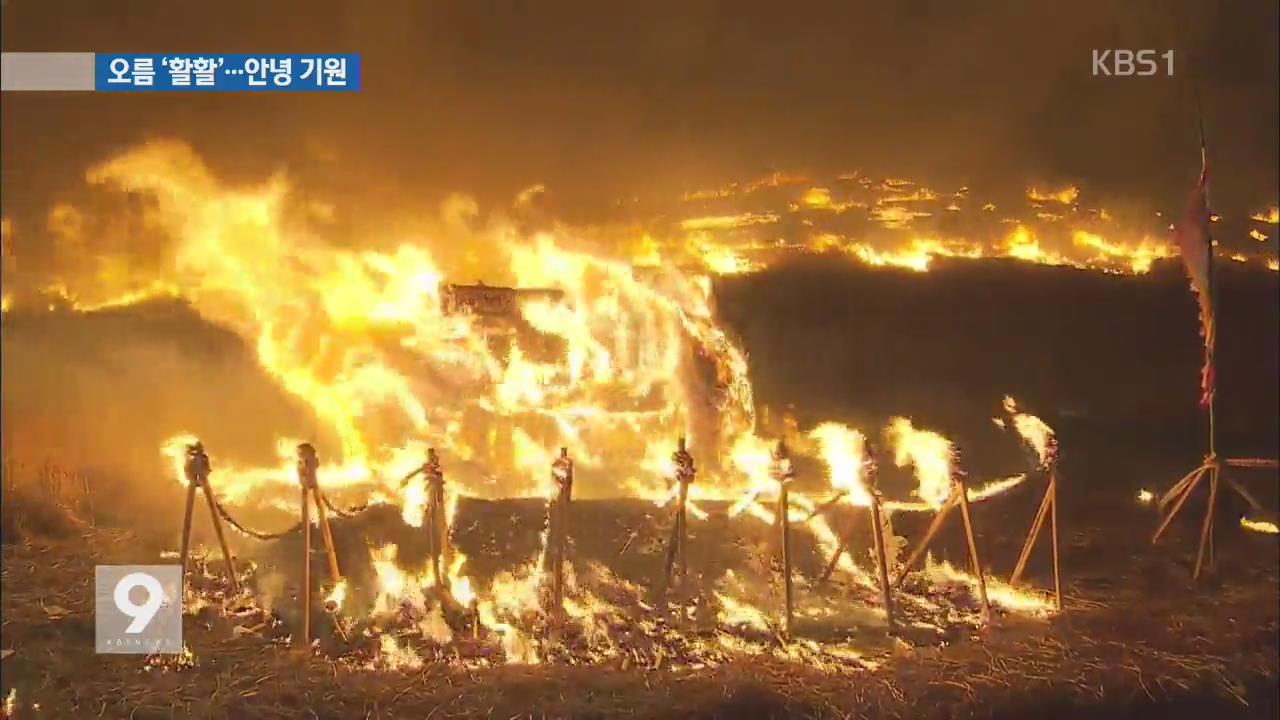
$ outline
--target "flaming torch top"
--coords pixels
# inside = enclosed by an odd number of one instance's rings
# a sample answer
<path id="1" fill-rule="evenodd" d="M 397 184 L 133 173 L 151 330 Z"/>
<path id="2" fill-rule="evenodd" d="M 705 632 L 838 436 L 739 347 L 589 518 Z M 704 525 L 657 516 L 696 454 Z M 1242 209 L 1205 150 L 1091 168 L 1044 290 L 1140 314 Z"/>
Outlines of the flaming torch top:
<path id="1" fill-rule="evenodd" d="M 184 472 L 188 483 L 201 484 L 207 479 L 211 469 L 210 462 L 201 442 L 197 441 L 186 446 L 186 461 L 184 465 Z"/>
<path id="2" fill-rule="evenodd" d="M 672 462 L 675 469 L 675 474 L 677 482 L 686 484 L 692 482 L 696 474 L 696 470 L 692 456 L 687 452 L 686 438 L 679 437 L 677 451 L 672 454 Z"/>
<path id="3" fill-rule="evenodd" d="M 780 440 L 773 451 L 769 470 L 770 478 L 776 482 L 780 487 L 792 481 L 795 477 L 793 467 L 784 441 Z"/>
<path id="4" fill-rule="evenodd" d="M 300 483 L 305 486 L 315 485 L 319 462 L 315 448 L 309 443 L 303 443 L 297 446 L 297 470 Z"/>
<path id="5" fill-rule="evenodd" d="M 428 482 L 434 485 L 443 483 L 443 473 L 438 455 L 437 454 L 435 448 L 427 448 L 426 459 L 422 469 L 424 476 Z"/>
<path id="6" fill-rule="evenodd" d="M 574 469 L 572 460 L 568 455 L 568 451 L 567 447 L 561 447 L 558 457 L 552 462 L 552 477 L 562 493 L 566 493 L 571 490 L 573 482 L 573 475 Z"/>

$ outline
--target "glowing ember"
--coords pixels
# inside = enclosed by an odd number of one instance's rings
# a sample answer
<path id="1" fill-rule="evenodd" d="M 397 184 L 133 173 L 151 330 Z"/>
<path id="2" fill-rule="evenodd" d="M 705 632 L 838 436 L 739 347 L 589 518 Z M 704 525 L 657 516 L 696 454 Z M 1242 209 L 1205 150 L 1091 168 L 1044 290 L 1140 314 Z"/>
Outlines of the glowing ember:
<path id="1" fill-rule="evenodd" d="M 1144 489 L 1140 489 L 1137 494 L 1137 501 L 1141 504 L 1149 504 L 1153 501 L 1155 496 L 1151 491 Z"/>

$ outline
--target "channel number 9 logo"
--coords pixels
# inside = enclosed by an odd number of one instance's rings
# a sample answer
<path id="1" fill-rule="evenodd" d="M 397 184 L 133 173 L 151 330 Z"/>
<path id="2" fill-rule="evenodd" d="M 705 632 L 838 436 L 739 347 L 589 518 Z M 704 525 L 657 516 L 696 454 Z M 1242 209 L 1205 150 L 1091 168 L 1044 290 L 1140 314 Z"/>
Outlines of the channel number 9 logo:
<path id="1" fill-rule="evenodd" d="M 123 632 L 134 634 L 143 632 L 155 617 L 164 604 L 164 592 L 159 580 L 152 575 L 142 572 L 133 572 L 120 579 L 114 587 L 113 598 L 116 608 L 124 615 L 132 619 Z M 146 600 L 141 604 L 134 603 L 131 594 L 136 587 L 146 590 Z"/>

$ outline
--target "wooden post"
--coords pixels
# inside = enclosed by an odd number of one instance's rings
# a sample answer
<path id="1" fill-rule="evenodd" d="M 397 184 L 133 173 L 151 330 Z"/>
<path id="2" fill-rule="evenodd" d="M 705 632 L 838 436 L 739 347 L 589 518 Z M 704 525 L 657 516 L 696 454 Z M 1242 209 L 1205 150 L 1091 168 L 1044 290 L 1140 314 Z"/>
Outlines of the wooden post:
<path id="1" fill-rule="evenodd" d="M 187 477 L 187 490 L 184 514 L 180 556 L 180 562 L 184 583 L 188 566 L 188 562 L 195 496 L 197 489 L 197 482 L 188 472 Z"/>
<path id="2" fill-rule="evenodd" d="M 447 580 L 443 568 L 447 538 L 447 525 L 444 513 L 444 480 L 438 457 L 434 448 L 429 448 L 423 470 L 424 477 L 427 483 L 428 501 L 429 545 L 433 578 L 437 587 L 444 591 Z"/>
<path id="3" fill-rule="evenodd" d="M 230 580 L 230 584 L 233 592 L 239 594 L 239 585 L 234 560 L 228 545 L 209 482 L 208 475 L 204 475 L 202 488 L 210 513 L 211 521 L 217 538 L 224 556 Z"/>
<path id="4" fill-rule="evenodd" d="M 303 642 L 301 647 L 305 649 L 310 645 L 311 631 L 311 528 L 309 513 L 309 507 L 310 499 L 308 489 L 305 485 L 300 490 L 301 510 L 301 519 L 303 534 L 303 575 L 302 590 L 300 595 L 303 606 Z"/>
<path id="5" fill-rule="evenodd" d="M 982 616 L 985 622 L 990 618 L 990 609 L 985 580 L 985 573 L 980 560 L 972 527 L 966 490 L 961 479 L 955 480 L 967 540 L 972 568 L 977 580 L 982 608 Z"/>
<path id="6" fill-rule="evenodd" d="M 789 639 L 792 633 L 794 611 L 793 576 L 789 514 L 789 487 L 795 475 L 784 442 L 779 441 L 774 451 L 770 472 L 773 479 L 778 485 L 778 492 L 776 518 L 780 532 L 784 587 L 784 602 L 783 635 Z"/>
<path id="7" fill-rule="evenodd" d="M 211 464 L 201 442 L 197 441 L 187 446 L 184 473 L 188 486 L 184 515 L 182 543 L 180 553 L 180 560 L 184 581 L 188 565 L 195 496 L 198 490 L 203 492 L 209 509 L 212 524 L 226 563 L 232 589 L 234 593 L 239 593 L 239 585 L 233 557 L 227 543 L 210 484 Z"/>
<path id="8" fill-rule="evenodd" d="M 1060 579 L 1057 513 L 1057 482 L 1058 476 L 1056 462 L 1051 471 L 1050 480 L 1051 504 L 1051 515 L 1050 515 L 1055 598 L 1056 610 L 1063 611 L 1063 605 Z"/>
<path id="9" fill-rule="evenodd" d="M 1152 544 L 1156 543 L 1165 531 L 1203 477 L 1205 473 L 1209 471 L 1209 466 L 1205 465 L 1193 472 L 1191 478 L 1181 490 L 1181 494 L 1177 496 L 1177 500 L 1159 525 L 1152 538 Z"/>
<path id="10" fill-rule="evenodd" d="M 1044 490 L 1044 496 L 1027 535 L 1027 542 L 1023 543 L 1023 550 L 1018 557 L 1018 562 L 1009 580 L 1009 585 L 1017 584 L 1027 565 L 1027 561 L 1043 527 L 1045 517 L 1049 520 L 1053 558 L 1053 600 L 1058 610 L 1062 610 L 1062 582 L 1057 555 L 1057 462 L 1052 460 L 1048 470 L 1048 485 Z"/>
<path id="11" fill-rule="evenodd" d="M 562 612 L 565 586 L 564 577 L 564 559 L 567 551 L 568 537 L 568 520 L 573 478 L 573 461 L 569 458 L 567 447 L 561 447 L 559 455 L 552 464 L 552 478 L 558 490 L 556 498 L 552 501 L 551 524 L 548 538 L 552 551 L 552 567 L 553 577 L 552 596 L 553 608 L 557 614 Z"/>
<path id="12" fill-rule="evenodd" d="M 678 499 L 673 514 L 673 527 L 669 538 L 664 568 L 664 586 L 669 588 L 674 574 L 683 579 L 687 573 L 687 504 L 689 487 L 696 474 L 692 456 L 687 451 L 686 439 L 682 436 L 678 441 L 677 450 L 671 455 L 676 474 L 675 480 L 678 484 Z"/>
<path id="13" fill-rule="evenodd" d="M 336 549 L 329 522 L 326 508 L 317 485 L 313 485 L 312 492 L 320 527 L 322 539 L 326 548 L 326 553 L 331 577 L 336 583 L 341 577 L 336 556 Z"/>
<path id="14" fill-rule="evenodd" d="M 1050 484 L 1046 489 L 1030 529 L 1010 580 L 1010 584 L 1017 584 L 1025 567 L 1040 531 L 1044 520 L 1048 514 L 1052 501 L 1052 478 Z"/>
<path id="15" fill-rule="evenodd" d="M 680 489 L 678 513 L 678 541 L 677 550 L 679 577 L 684 578 L 687 573 L 687 501 L 689 488 L 688 483 L 681 483 Z"/>
<path id="16" fill-rule="evenodd" d="M 827 582 L 838 565 L 840 559 L 847 550 L 849 533 L 846 528 L 846 532 L 842 533 L 839 543 L 831 558 L 819 578 L 819 584 Z"/>
<path id="17" fill-rule="evenodd" d="M 892 584 L 894 588 L 899 588 L 908 573 L 923 554 L 934 537 L 941 527 L 948 514 L 954 507 L 958 501 L 957 490 L 953 487 L 952 493 L 936 511 L 934 518 L 922 539 L 900 568 L 898 575 Z"/>
<path id="18" fill-rule="evenodd" d="M 871 514 L 873 529 L 873 536 L 874 550 L 876 554 L 878 575 L 882 601 L 885 609 L 887 626 L 889 633 L 895 633 L 894 613 L 888 574 L 886 553 L 884 536 L 883 532 L 881 498 L 878 490 L 873 487 L 870 489 L 871 499 Z"/>
<path id="19" fill-rule="evenodd" d="M 335 547 L 324 501 L 318 485 L 318 473 L 319 461 L 314 447 L 307 442 L 298 446 L 298 476 L 305 495 L 310 496 L 316 507 L 317 517 L 320 528 L 322 541 L 325 546 L 327 559 L 331 577 L 336 583 L 341 577 L 337 561 Z"/>
<path id="20" fill-rule="evenodd" d="M 1208 563 L 1212 565 L 1212 527 L 1219 476 L 1219 467 L 1216 463 L 1209 472 L 1209 493 L 1208 504 L 1202 528 L 1196 563 L 1193 574 L 1193 580 L 1198 580 L 1206 554 L 1206 544 L 1209 549 Z"/>

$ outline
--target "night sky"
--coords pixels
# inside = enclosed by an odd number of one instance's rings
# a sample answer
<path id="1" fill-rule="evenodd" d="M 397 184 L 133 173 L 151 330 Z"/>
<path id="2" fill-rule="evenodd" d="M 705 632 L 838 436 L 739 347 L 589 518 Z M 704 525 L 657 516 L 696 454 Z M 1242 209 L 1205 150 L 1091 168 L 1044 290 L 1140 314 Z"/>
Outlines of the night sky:
<path id="1" fill-rule="evenodd" d="M 287 169 L 300 183 L 345 195 L 353 203 L 433 203 L 449 190 L 471 193 L 483 203 L 506 203 L 517 190 L 539 181 L 551 188 L 556 212 L 570 218 L 596 215 L 620 196 L 676 197 L 684 191 L 757 176 L 777 169 L 829 174 L 854 169 L 934 183 L 1023 188 L 1030 183 L 1075 182 L 1098 197 L 1168 204 L 1183 196 L 1198 163 L 1191 75 L 1198 76 L 1214 169 L 1214 207 L 1228 216 L 1275 204 L 1278 184 L 1277 4 L 1272 0 L 1219 3 L 1130 0 L 847 3 L 684 2 L 637 5 L 573 2 L 455 2 L 363 1 L 251 2 L 4 0 L 2 45 L 5 51 L 238 52 L 362 52 L 362 92 L 328 94 L 7 94 L 3 99 L 3 213 L 21 227 L 82 187 L 84 168 L 142 140 L 166 136 L 188 141 L 228 178 L 260 179 L 271 170 Z M 1111 47 L 1175 49 L 1175 77 L 1092 78 L 1090 50 Z"/>

